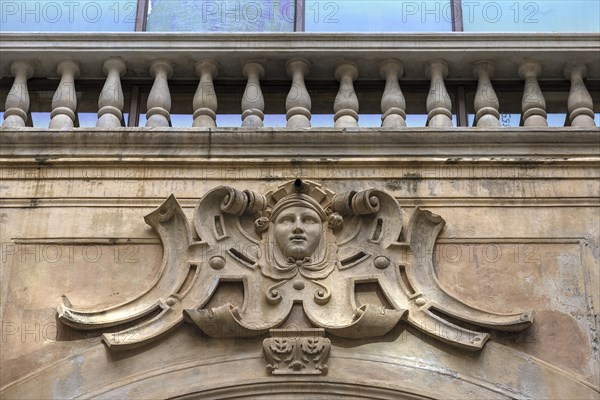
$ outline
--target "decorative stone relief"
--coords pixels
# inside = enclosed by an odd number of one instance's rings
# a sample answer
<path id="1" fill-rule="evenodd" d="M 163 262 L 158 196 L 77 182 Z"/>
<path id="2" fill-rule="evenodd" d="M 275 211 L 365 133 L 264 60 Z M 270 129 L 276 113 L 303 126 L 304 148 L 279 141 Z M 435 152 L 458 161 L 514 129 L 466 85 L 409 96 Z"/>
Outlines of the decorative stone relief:
<path id="1" fill-rule="evenodd" d="M 143 345 L 158 338 L 185 321 L 194 324 L 207 335 L 213 337 L 254 337 L 271 335 L 262 342 L 268 370 L 275 374 L 320 374 L 326 372 L 331 343 L 325 334 L 352 339 L 382 337 L 402 321 L 443 342 L 468 350 L 479 351 L 490 337 L 487 332 L 465 328 L 459 321 L 481 328 L 514 331 L 525 329 L 533 323 L 533 311 L 511 314 L 500 314 L 474 308 L 449 295 L 439 284 L 433 269 L 432 257 L 436 238 L 446 222 L 438 215 L 416 208 L 409 219 L 404 233 L 402 211 L 396 200 L 386 192 L 376 189 L 335 193 L 314 182 L 297 179 L 263 195 L 252 191 L 220 186 L 208 192 L 197 205 L 193 221 L 188 221 L 175 197 L 171 195 L 159 208 L 144 218 L 162 240 L 164 250 L 161 271 L 149 290 L 130 302 L 112 308 L 89 311 L 77 310 L 66 298 L 58 308 L 59 320 L 77 329 L 99 329 L 129 323 L 129 328 L 103 335 L 104 342 L 112 349 L 127 349 Z M 205 308 L 221 282 L 241 282 L 244 289 L 243 304 L 239 307 L 227 302 L 211 308 Z M 355 286 L 361 283 L 377 284 L 391 308 L 377 304 L 357 304 Z M 301 305 L 307 326 L 290 327 L 285 324 L 295 304 Z"/>
<path id="2" fill-rule="evenodd" d="M 264 339 L 263 344 L 264 355 L 267 361 L 267 370 L 274 375 L 299 374 L 317 375 L 322 374 L 327 372 L 328 367 L 326 363 L 328 359 L 331 346 L 330 340 L 324 337 L 325 330 L 321 328 L 315 329 L 272 329 L 270 338 Z"/>

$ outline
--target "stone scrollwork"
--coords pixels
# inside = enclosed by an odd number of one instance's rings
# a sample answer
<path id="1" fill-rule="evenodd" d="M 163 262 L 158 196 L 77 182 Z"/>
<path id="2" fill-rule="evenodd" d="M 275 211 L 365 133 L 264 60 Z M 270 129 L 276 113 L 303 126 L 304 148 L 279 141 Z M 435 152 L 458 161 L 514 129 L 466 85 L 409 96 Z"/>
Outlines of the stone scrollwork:
<path id="1" fill-rule="evenodd" d="M 271 335 L 264 340 L 263 349 L 271 374 L 325 374 L 331 344 L 325 334 L 352 339 L 378 337 L 386 334 L 402 321 L 441 341 L 468 350 L 480 350 L 489 338 L 489 334 L 459 326 L 461 321 L 475 327 L 512 331 L 525 329 L 533 323 L 533 311 L 513 314 L 499 314 L 474 308 L 451 296 L 440 285 L 434 272 L 432 256 L 436 239 L 445 222 L 441 217 L 416 207 L 403 232 L 402 211 L 396 200 L 384 191 L 374 189 L 336 194 L 313 182 L 297 179 L 265 194 L 223 186 L 210 190 L 198 203 L 192 222 L 187 219 L 175 197 L 171 196 L 156 210 L 144 218 L 160 238 L 164 248 L 161 272 L 148 290 L 132 301 L 109 309 L 81 311 L 72 306 L 65 297 L 57 315 L 66 324 L 78 329 L 98 329 L 128 323 L 129 328 L 102 336 L 104 341 L 111 349 L 128 349 L 153 341 L 185 321 L 194 324 L 210 337 L 251 337 Z M 225 302 L 212 308 L 207 306 L 220 282 L 241 282 L 244 288 L 243 303 L 239 306 Z M 361 283 L 373 283 L 379 286 L 391 308 L 373 304 L 357 304 L 355 286 Z M 292 329 L 286 323 L 295 304 L 301 305 L 307 325 Z"/>

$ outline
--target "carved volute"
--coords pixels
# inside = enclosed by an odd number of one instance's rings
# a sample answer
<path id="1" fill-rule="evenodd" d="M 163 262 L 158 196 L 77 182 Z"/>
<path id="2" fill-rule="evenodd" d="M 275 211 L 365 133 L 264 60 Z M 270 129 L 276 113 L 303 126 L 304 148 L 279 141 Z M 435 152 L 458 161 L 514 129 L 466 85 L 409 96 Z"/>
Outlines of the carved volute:
<path id="1" fill-rule="evenodd" d="M 216 127 L 217 96 L 214 88 L 213 79 L 218 75 L 219 66 L 214 60 L 203 60 L 196 63 L 195 68 L 196 74 L 200 79 L 199 84 L 193 99 L 193 107 L 194 111 L 193 118 L 193 127 L 208 127 L 206 128 Z"/>
<path id="2" fill-rule="evenodd" d="M 173 65 L 170 61 L 159 59 L 151 63 L 150 70 L 150 74 L 155 78 L 147 100 L 146 122 L 145 127 L 170 127 L 170 121 L 171 98 L 168 83 L 168 79 L 173 75 Z"/>
<path id="3" fill-rule="evenodd" d="M 98 116 L 97 127 L 106 128 L 120 127 L 122 125 L 124 101 L 121 79 L 127 68 L 124 60 L 119 57 L 111 57 L 104 62 L 103 67 L 104 72 L 107 76 L 105 83 L 99 97 L 98 104 L 99 109 Z"/>
<path id="4" fill-rule="evenodd" d="M 405 98 L 401 90 L 398 80 L 403 74 L 404 69 L 402 63 L 397 60 L 386 60 L 380 64 L 380 71 L 381 77 L 385 79 L 386 83 L 383 95 L 381 100 L 382 122 L 382 127 L 406 127 L 406 105 Z"/>
<path id="5" fill-rule="evenodd" d="M 587 66 L 581 63 L 571 63 L 566 65 L 564 72 L 566 78 L 570 80 L 571 86 L 568 98 L 568 109 L 571 126 L 578 127 L 592 127 L 596 126 L 594 121 L 593 102 L 592 98 L 585 85 L 584 79 L 587 75 Z"/>
<path id="6" fill-rule="evenodd" d="M 263 65 L 255 61 L 247 63 L 244 67 L 242 72 L 247 81 L 241 104 L 242 114 L 242 127 L 264 127 L 264 106 L 265 108 L 264 98 L 260 84 L 260 78 L 264 75 L 265 71 Z"/>
<path id="7" fill-rule="evenodd" d="M 482 127 L 486 128 L 493 127 L 500 127 L 499 101 L 492 85 L 491 80 L 494 70 L 492 63 L 488 61 L 480 61 L 474 64 L 473 70 L 474 76 L 479 80 L 474 102 L 475 114 L 475 122 L 477 127 Z"/>
<path id="8" fill-rule="evenodd" d="M 358 118 L 359 104 L 358 99 L 354 90 L 353 83 L 358 78 L 358 70 L 356 64 L 349 62 L 339 64 L 335 72 L 336 79 L 340 82 L 340 86 L 334 102 L 334 126 L 337 128 L 358 127 Z"/>
<path id="9" fill-rule="evenodd" d="M 542 75 L 542 67 L 540 63 L 535 61 L 529 61 L 522 64 L 519 69 L 519 76 L 525 80 L 522 102 L 523 123 L 525 127 L 544 127 L 548 126 L 546 108 L 546 102 L 538 82 L 538 78 Z"/>
<path id="10" fill-rule="evenodd" d="M 68 129 L 73 127 L 76 116 L 75 114 L 77 106 L 77 99 L 74 80 L 79 74 L 80 70 L 77 62 L 71 60 L 67 60 L 59 63 L 57 67 L 57 71 L 61 78 L 60 82 L 53 98 L 52 103 L 51 121 L 48 128 L 55 129 Z"/>
<path id="11" fill-rule="evenodd" d="M 164 245 L 162 268 L 158 279 L 150 289 L 135 300 L 112 308 L 82 311 L 75 309 L 65 297 L 58 309 L 60 320 L 76 329 L 95 329 L 130 323 L 130 328 L 103 334 L 103 341 L 113 350 L 127 349 L 156 340 L 185 320 L 215 338 L 231 337 L 246 338 L 264 336 L 263 350 L 267 363 L 266 367 L 273 375 L 306 374 L 325 374 L 331 345 L 326 335 L 364 340 L 385 335 L 400 323 L 406 323 L 430 336 L 465 350 L 479 351 L 491 336 L 484 331 L 466 329 L 450 322 L 459 319 L 474 327 L 512 331 L 525 329 L 533 322 L 533 312 L 502 314 L 484 311 L 466 304 L 445 292 L 435 277 L 432 256 L 437 237 L 444 225 L 441 217 L 417 207 L 404 225 L 401 206 L 391 194 L 375 189 L 335 193 L 314 182 L 295 179 L 264 194 L 220 185 L 205 194 L 196 206 L 193 222 L 189 221 L 175 197 L 171 195 L 158 209 L 145 217 Z M 206 308 L 220 282 L 243 281 L 244 297 L 242 306 L 236 306 L 225 300 Z M 379 304 L 355 303 L 355 282 L 371 282 L 379 286 L 390 305 L 386 308 Z M 295 305 L 299 305 L 310 324 L 285 325 Z"/>
<path id="12" fill-rule="evenodd" d="M 433 127 L 452 127 L 452 102 L 445 86 L 444 80 L 448 75 L 449 71 L 447 63 L 441 60 L 434 60 L 425 65 L 425 72 L 427 77 L 431 80 L 429 93 L 427 98 L 428 126 Z"/>
<path id="13" fill-rule="evenodd" d="M 23 61 L 12 62 L 10 70 L 12 75 L 15 78 L 12 86 L 6 98 L 3 127 L 24 127 L 28 118 L 28 114 L 30 103 L 27 82 L 33 75 L 34 69 L 30 63 Z"/>
<path id="14" fill-rule="evenodd" d="M 309 64 L 306 60 L 300 59 L 293 59 L 288 62 L 286 67 L 287 73 L 292 79 L 292 85 L 289 93 L 286 99 L 286 107 L 287 113 L 286 115 L 288 128 L 306 128 L 311 126 L 310 120 L 311 118 L 311 100 L 304 81 L 305 76 L 309 71 Z"/>

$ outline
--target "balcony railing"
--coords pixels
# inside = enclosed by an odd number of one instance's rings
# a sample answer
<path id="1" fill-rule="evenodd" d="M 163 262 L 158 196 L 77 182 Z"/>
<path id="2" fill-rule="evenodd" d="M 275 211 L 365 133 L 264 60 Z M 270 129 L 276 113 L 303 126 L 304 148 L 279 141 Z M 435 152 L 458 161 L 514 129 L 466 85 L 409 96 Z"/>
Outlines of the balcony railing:
<path id="1" fill-rule="evenodd" d="M 288 82 L 289 91 L 285 100 L 287 128 L 311 128 L 313 102 L 306 84 L 307 76 L 313 82 L 338 80 L 337 92 L 330 111 L 333 115 L 334 128 L 359 127 L 359 98 L 355 90 L 356 80 L 379 80 L 386 83 L 380 101 L 382 127 L 402 129 L 407 126 L 407 104 L 402 87 L 412 81 L 426 82 L 426 127 L 452 128 L 454 103 L 447 89 L 448 82 L 466 82 L 477 87 L 471 103 L 475 127 L 492 128 L 501 126 L 500 104 L 495 87 L 505 81 L 520 81 L 522 85 L 521 125 L 525 127 L 548 127 L 546 101 L 539 82 L 569 82 L 570 90 L 566 98 L 566 124 L 575 127 L 595 127 L 594 101 L 586 85 L 586 77 L 596 82 L 600 77 L 600 36 L 596 34 L 449 34 L 361 34 L 263 34 L 259 35 L 221 34 L 207 35 L 185 34 L 33 34 L 9 33 L 2 36 L 0 70 L 2 75 L 15 77 L 6 98 L 3 127 L 23 127 L 27 124 L 30 103 L 28 81 L 32 78 L 60 79 L 51 102 L 49 129 L 69 129 L 76 126 L 78 102 L 76 86 L 82 81 L 103 79 L 104 83 L 98 98 L 97 128 L 115 128 L 123 126 L 124 100 L 122 80 L 150 78 L 153 82 L 146 101 L 146 127 L 171 127 L 172 94 L 168 83 L 178 80 L 195 81 L 193 100 L 193 127 L 216 128 L 219 99 L 215 90 L 215 80 L 245 80 L 245 89 L 240 99 L 241 127 L 257 128 L 264 127 L 265 99 L 261 86 L 273 81 Z"/>

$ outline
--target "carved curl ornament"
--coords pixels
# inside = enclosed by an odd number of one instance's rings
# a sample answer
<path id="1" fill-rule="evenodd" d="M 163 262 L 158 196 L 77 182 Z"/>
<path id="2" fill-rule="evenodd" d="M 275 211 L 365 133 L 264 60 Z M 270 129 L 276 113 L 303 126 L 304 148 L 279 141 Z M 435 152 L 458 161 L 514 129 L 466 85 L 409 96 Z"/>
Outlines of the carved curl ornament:
<path id="1" fill-rule="evenodd" d="M 471 307 L 445 292 L 439 284 L 433 269 L 432 257 L 436 238 L 446 222 L 440 217 L 417 207 L 409 219 L 406 232 L 402 232 L 402 213 L 397 201 L 390 195 L 377 189 L 336 194 L 315 183 L 296 179 L 265 195 L 222 186 L 209 191 L 196 207 L 193 223 L 188 221 L 175 197 L 171 195 L 158 209 L 145 217 L 145 221 L 155 230 L 164 247 L 161 271 L 149 290 L 132 301 L 112 308 L 93 311 L 79 311 L 66 300 L 58 308 L 59 320 L 77 329 L 100 329 L 127 323 L 136 323 L 128 329 L 102 335 L 104 342 L 112 349 L 129 349 L 156 339 L 185 321 L 196 325 L 206 334 L 213 337 L 253 337 L 271 334 L 262 344 L 269 370 L 274 374 L 320 374 L 326 372 L 330 343 L 324 333 L 345 338 L 367 338 L 385 335 L 402 320 L 427 334 L 444 342 L 469 350 L 480 350 L 489 338 L 489 333 L 466 329 L 451 322 L 456 320 L 484 328 L 513 331 L 525 329 L 533 323 L 533 311 L 514 314 L 498 314 Z M 243 282 L 244 300 L 240 308 L 228 303 L 211 309 L 204 309 L 220 282 Z M 392 309 L 377 305 L 356 303 L 355 285 L 368 282 L 377 283 Z M 294 304 L 301 304 L 306 317 L 315 326 L 299 329 L 278 329 L 290 314 Z"/>

